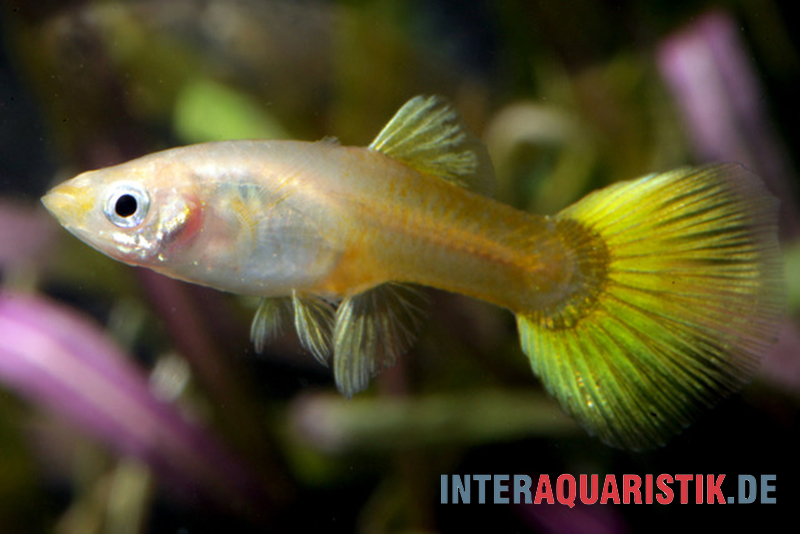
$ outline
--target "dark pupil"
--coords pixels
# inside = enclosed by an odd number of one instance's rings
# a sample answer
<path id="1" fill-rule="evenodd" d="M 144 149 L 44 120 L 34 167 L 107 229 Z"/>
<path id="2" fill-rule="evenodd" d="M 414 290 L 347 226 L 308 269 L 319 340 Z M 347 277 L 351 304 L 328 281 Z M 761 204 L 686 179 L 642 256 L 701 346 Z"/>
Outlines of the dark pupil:
<path id="1" fill-rule="evenodd" d="M 115 211 L 118 216 L 125 218 L 132 216 L 137 211 L 137 201 L 131 194 L 123 194 L 117 200 L 115 206 Z"/>

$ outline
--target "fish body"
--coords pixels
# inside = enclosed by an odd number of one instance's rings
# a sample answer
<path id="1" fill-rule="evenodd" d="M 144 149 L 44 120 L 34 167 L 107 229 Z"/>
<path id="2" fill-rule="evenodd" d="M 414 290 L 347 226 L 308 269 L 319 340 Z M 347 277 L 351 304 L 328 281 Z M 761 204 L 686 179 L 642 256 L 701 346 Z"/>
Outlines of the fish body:
<path id="1" fill-rule="evenodd" d="M 568 281 L 571 265 L 565 258 L 568 254 L 547 218 L 525 213 L 434 176 L 425 175 L 377 151 L 364 147 L 344 147 L 332 141 L 232 141 L 203 144 L 163 151 L 112 168 L 87 172 L 66 187 L 65 205 L 72 205 L 76 188 L 86 200 L 90 189 L 99 191 L 92 206 L 81 206 L 83 217 L 73 217 L 65 226 L 102 252 L 131 265 L 144 266 L 173 277 L 235 293 L 269 297 L 289 295 L 292 290 L 338 300 L 386 282 L 409 282 L 458 292 L 519 311 L 556 298 Z M 115 226 L 101 208 L 117 187 L 137 176 L 144 176 L 151 205 L 137 233 Z M 52 205 L 62 193 L 57 187 L 46 200 Z"/>
<path id="2" fill-rule="evenodd" d="M 400 110 L 369 147 L 345 147 L 334 141 L 227 141 L 170 149 L 110 168 L 87 172 L 54 188 L 42 201 L 68 230 L 98 250 L 128 264 L 150 268 L 169 276 L 231 292 L 263 297 L 250 333 L 259 349 L 287 323 L 293 323 L 304 345 L 324 363 L 332 354 L 336 383 L 347 397 L 364 388 L 373 375 L 410 348 L 424 321 L 425 299 L 416 286 L 430 286 L 471 296 L 511 310 L 517 318 L 522 344 L 535 372 L 571 415 L 608 443 L 633 449 L 657 445 L 689 423 L 700 405 L 711 405 L 748 379 L 760 354 L 774 339 L 780 312 L 780 262 L 776 239 L 775 202 L 756 177 L 735 164 L 683 169 L 615 185 L 595 193 L 553 217 L 525 214 L 490 198 L 494 175 L 488 155 L 447 102 L 435 97 L 415 97 Z"/>

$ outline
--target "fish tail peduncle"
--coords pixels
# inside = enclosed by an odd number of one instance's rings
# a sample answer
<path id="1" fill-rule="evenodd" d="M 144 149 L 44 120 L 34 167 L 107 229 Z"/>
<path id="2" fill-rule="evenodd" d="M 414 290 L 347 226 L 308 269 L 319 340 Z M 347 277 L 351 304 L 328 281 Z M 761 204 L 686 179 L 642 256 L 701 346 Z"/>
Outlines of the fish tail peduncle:
<path id="1" fill-rule="evenodd" d="M 660 444 L 689 424 L 704 407 L 711 407 L 751 378 L 759 358 L 775 340 L 782 311 L 781 292 L 782 271 L 777 238 L 777 203 L 757 177 L 739 165 L 728 164 L 672 171 L 614 185 L 590 195 L 556 216 L 557 229 L 564 243 L 574 251 L 575 267 L 566 297 L 547 308 L 517 314 L 522 347 L 545 386 L 587 430 L 609 444 L 627 449 L 646 449 Z"/>

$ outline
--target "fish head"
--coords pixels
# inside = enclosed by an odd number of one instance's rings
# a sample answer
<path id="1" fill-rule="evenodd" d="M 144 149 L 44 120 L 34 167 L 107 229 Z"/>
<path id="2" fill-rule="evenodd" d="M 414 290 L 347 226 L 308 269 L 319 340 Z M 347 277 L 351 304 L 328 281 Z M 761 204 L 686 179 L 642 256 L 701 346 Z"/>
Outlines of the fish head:
<path id="1" fill-rule="evenodd" d="M 66 230 L 97 250 L 115 259 L 133 265 L 150 266 L 163 258 L 166 250 L 187 237 L 187 231 L 200 213 L 200 203 L 192 193 L 187 171 L 182 170 L 177 162 L 165 167 L 146 157 L 109 168 L 85 172 L 53 188 L 41 199 L 46 208 Z"/>

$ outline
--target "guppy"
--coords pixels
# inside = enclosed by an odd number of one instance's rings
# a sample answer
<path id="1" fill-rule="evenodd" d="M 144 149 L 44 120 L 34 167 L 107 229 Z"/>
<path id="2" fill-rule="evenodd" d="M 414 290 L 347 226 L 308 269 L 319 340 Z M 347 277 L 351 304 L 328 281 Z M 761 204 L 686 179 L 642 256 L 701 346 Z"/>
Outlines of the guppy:
<path id="1" fill-rule="evenodd" d="M 417 286 L 430 286 L 480 299 L 511 310 L 516 316 L 522 348 L 546 388 L 590 433 L 615 446 L 639 450 L 658 445 L 687 425 L 703 407 L 710 407 L 749 379 L 761 354 L 774 342 L 781 313 L 781 262 L 777 241 L 776 202 L 756 176 L 737 164 L 686 168 L 615 184 L 593 193 L 552 217 L 523 213 L 490 198 L 494 180 L 489 154 L 450 105 L 442 98 L 417 96 L 404 105 L 368 147 L 345 147 L 330 137 L 318 142 L 282 141 L 235 141 L 208 143 L 163 151 L 109 168 L 86 172 L 54 188 L 41 200 L 66 229 L 96 249 L 126 264 L 147 267 L 171 277 L 235 293 L 262 296 L 250 333 L 259 351 L 284 324 L 293 322 L 302 344 L 323 363 L 332 357 L 335 380 L 341 392 L 349 397 L 366 387 L 372 376 L 410 348 L 424 323 L 425 299 Z"/>

